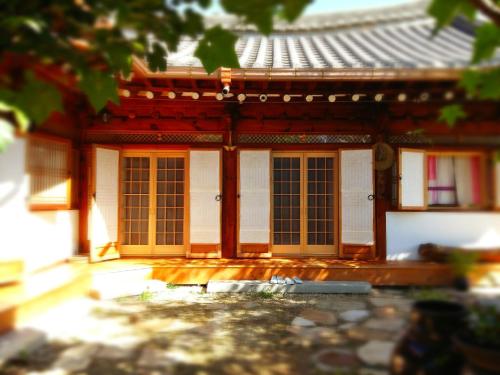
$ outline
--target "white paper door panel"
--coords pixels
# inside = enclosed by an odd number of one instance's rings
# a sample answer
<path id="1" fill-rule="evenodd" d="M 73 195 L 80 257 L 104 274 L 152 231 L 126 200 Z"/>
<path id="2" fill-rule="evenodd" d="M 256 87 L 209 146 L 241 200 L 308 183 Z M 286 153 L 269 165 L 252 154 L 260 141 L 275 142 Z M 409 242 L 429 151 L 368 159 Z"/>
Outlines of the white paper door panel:
<path id="1" fill-rule="evenodd" d="M 424 175 L 425 169 L 425 153 L 421 151 L 405 151 L 401 151 L 401 170 L 400 193 L 401 201 L 400 203 L 401 207 L 421 207 L 425 206 Z"/>
<path id="2" fill-rule="evenodd" d="M 250 243 L 267 244 L 270 240 L 270 151 L 266 150 L 260 150 L 256 151 L 241 151 L 239 155 L 240 191 L 240 216 L 239 243 Z"/>
<path id="3" fill-rule="evenodd" d="M 91 215 L 91 239 L 93 246 L 99 247 L 118 241 L 118 220 L 119 198 L 119 151 L 97 147 L 95 151 L 95 198 L 93 201 Z"/>
<path id="4" fill-rule="evenodd" d="M 370 245 L 374 244 L 373 222 L 374 208 L 374 201 L 367 198 L 374 194 L 373 179 L 373 157 L 372 150 L 341 150 L 341 186 L 340 190 L 341 208 L 341 239 L 343 244 Z"/>
<path id="5" fill-rule="evenodd" d="M 190 151 L 190 170 L 190 242 L 197 244 L 218 244 L 221 242 L 220 237 L 220 201 L 215 198 L 220 194 L 220 155 L 219 151 Z"/>

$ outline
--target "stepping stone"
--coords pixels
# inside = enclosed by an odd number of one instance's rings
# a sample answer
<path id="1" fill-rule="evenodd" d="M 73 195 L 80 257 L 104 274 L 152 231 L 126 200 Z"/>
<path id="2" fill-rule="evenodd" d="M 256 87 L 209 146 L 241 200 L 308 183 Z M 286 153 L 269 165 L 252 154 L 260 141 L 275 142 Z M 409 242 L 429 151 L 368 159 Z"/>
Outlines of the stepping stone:
<path id="1" fill-rule="evenodd" d="M 333 325 L 337 323 L 337 320 L 335 314 L 331 312 L 313 309 L 307 309 L 300 312 L 300 317 L 304 318 L 308 320 L 312 321 L 317 324 L 329 325 Z"/>
<path id="2" fill-rule="evenodd" d="M 350 339 L 355 340 L 363 341 L 372 340 L 381 340 L 381 341 L 394 339 L 394 333 L 392 332 L 369 328 L 362 326 L 354 326 L 347 330 L 347 335 Z"/>
<path id="3" fill-rule="evenodd" d="M 347 322 L 349 323 L 344 323 L 338 326 L 338 330 L 343 331 L 349 330 L 350 329 L 355 326 L 355 323 L 351 322 Z"/>
<path id="4" fill-rule="evenodd" d="M 403 298 L 397 297 L 372 297 L 368 300 L 376 307 L 394 306 L 400 308 L 410 308 L 412 304 L 412 301 Z"/>
<path id="5" fill-rule="evenodd" d="M 330 310 L 340 311 L 353 310 L 367 310 L 367 305 L 364 301 L 356 300 L 352 297 L 348 299 L 343 299 L 342 300 L 340 296 L 333 301 L 321 301 L 318 303 L 318 307 Z"/>
<path id="6" fill-rule="evenodd" d="M 155 368 L 160 367 L 169 367 L 175 364 L 177 361 L 169 355 L 168 351 L 159 349 L 151 346 L 146 346 L 141 353 L 139 359 L 137 363 L 139 367 L 151 367 Z"/>
<path id="7" fill-rule="evenodd" d="M 365 322 L 364 325 L 365 327 L 373 329 L 378 329 L 386 331 L 394 332 L 398 332 L 402 330 L 405 325 L 405 321 L 402 318 L 383 319 L 372 318 Z"/>
<path id="8" fill-rule="evenodd" d="M 370 312 L 366 310 L 347 310 L 349 311 L 341 312 L 340 317 L 344 320 L 350 322 L 357 322 L 362 320 L 366 318 L 370 315 Z"/>
<path id="9" fill-rule="evenodd" d="M 132 347 L 124 348 L 126 347 L 104 346 L 100 348 L 96 354 L 96 358 L 106 359 L 110 359 L 114 360 L 119 359 L 125 359 L 131 357 L 132 354 L 134 350 Z"/>
<path id="10" fill-rule="evenodd" d="M 99 348 L 99 344 L 83 344 L 69 348 L 62 352 L 52 367 L 56 370 L 63 370 L 67 372 L 76 372 L 85 370 L 89 365 L 93 358 Z"/>
<path id="11" fill-rule="evenodd" d="M 358 375 L 389 375 L 389 372 L 385 370 L 375 369 L 367 368 L 363 368 L 358 371 Z"/>
<path id="12" fill-rule="evenodd" d="M 0 367 L 10 359 L 22 352 L 28 353 L 37 349 L 43 345 L 46 341 L 46 337 L 45 334 L 33 329 L 27 328 L 23 328 L 0 336 Z"/>
<path id="13" fill-rule="evenodd" d="M 392 318 L 398 315 L 398 311 L 392 306 L 384 306 L 382 307 L 378 307 L 373 310 L 375 316 L 379 317 L 380 318 Z"/>
<path id="14" fill-rule="evenodd" d="M 352 370 L 352 369 L 360 364 L 360 363 L 356 356 L 352 351 L 345 349 L 324 349 L 312 356 L 312 360 L 320 370 L 329 373 L 338 373 L 340 369 Z"/>
<path id="15" fill-rule="evenodd" d="M 340 281 L 305 281 L 301 284 L 288 285 L 284 284 L 285 281 L 281 278 L 281 284 L 278 276 L 278 284 L 271 284 L 267 281 L 251 280 L 210 280 L 207 285 L 207 293 L 251 293 L 264 292 L 310 294 L 368 294 L 371 290 L 371 284 L 364 282 L 350 281 L 346 282 Z"/>
<path id="16" fill-rule="evenodd" d="M 293 325 L 291 326 L 306 327 L 314 327 L 315 325 L 316 324 L 312 321 L 307 319 L 305 319 L 299 316 L 298 316 L 294 318 L 291 324 Z"/>
<path id="17" fill-rule="evenodd" d="M 358 357 L 366 364 L 375 366 L 378 365 L 388 366 L 390 363 L 390 359 L 395 346 L 395 342 L 373 340 L 358 348 L 357 353 Z"/>
<path id="18" fill-rule="evenodd" d="M 331 345 L 337 345 L 345 342 L 345 339 L 334 329 L 327 327 L 316 327 L 308 328 L 310 327 L 291 326 L 287 330 L 295 335 L 312 343 L 318 344 L 319 343 Z"/>

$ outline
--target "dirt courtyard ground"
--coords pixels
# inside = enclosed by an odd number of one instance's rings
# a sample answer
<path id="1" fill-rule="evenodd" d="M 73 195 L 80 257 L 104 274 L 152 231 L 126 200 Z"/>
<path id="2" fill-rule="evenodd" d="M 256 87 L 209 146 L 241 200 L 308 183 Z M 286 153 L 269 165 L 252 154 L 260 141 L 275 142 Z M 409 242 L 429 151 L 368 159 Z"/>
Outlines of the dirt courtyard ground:
<path id="1" fill-rule="evenodd" d="M 229 375 L 258 374 L 385 374 L 394 345 L 407 327 L 412 304 L 415 299 L 431 296 L 435 298 L 452 298 L 450 290 L 374 289 L 369 295 L 277 295 L 268 293 L 209 295 L 200 287 L 178 287 L 166 285 L 164 290 L 154 293 L 145 291 L 142 295 L 105 301 L 97 301 L 85 298 L 68 302 L 33 321 L 23 329 L 44 337 L 36 346 L 27 348 L 0 368 L 0 374 L 58 375 L 63 374 L 158 374 L 202 375 L 211 374 Z"/>

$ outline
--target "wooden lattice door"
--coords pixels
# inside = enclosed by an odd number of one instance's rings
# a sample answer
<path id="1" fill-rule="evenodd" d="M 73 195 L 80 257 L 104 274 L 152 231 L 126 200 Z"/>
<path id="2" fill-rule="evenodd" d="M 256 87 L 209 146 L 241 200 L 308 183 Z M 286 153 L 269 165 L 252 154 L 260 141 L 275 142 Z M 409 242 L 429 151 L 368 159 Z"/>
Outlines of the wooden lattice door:
<path id="1" fill-rule="evenodd" d="M 187 203 L 186 188 L 186 155 L 182 153 L 132 153 L 125 153 L 122 162 L 122 253 L 128 255 L 185 255 L 187 239 L 186 226 L 187 219 L 186 210 Z"/>
<path id="2" fill-rule="evenodd" d="M 272 189 L 272 250 L 274 254 L 311 256 L 316 255 L 335 255 L 337 251 L 336 220 L 336 177 L 335 173 L 336 165 L 335 153 L 297 152 L 293 153 L 274 153 L 272 167 Z"/>

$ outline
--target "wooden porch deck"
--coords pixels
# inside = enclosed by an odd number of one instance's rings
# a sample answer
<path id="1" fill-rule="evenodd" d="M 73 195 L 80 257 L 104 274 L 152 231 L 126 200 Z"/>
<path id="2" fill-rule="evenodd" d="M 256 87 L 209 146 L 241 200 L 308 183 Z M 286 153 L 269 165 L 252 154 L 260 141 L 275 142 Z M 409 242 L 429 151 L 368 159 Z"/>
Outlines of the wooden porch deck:
<path id="1" fill-rule="evenodd" d="M 124 258 L 116 260 L 93 264 L 90 266 L 93 274 L 109 273 L 129 271 L 145 272 L 153 278 L 176 284 L 205 284 L 210 280 L 269 280 L 273 274 L 278 274 L 285 277 L 297 276 L 305 280 L 324 280 L 367 281 L 377 286 L 436 286 L 449 285 L 453 277 L 450 269 L 446 264 L 415 261 L 387 261 L 383 262 L 363 261 L 352 261 L 323 258 L 294 258 L 252 259 L 197 259 L 175 258 Z M 472 277 L 475 283 L 481 282 L 493 273 L 500 276 L 500 264 L 478 264 Z"/>

